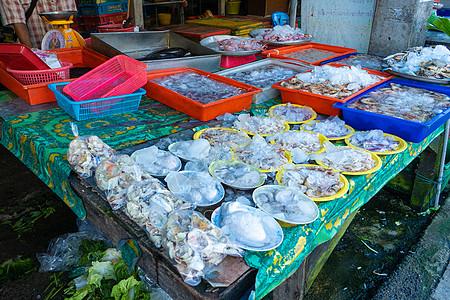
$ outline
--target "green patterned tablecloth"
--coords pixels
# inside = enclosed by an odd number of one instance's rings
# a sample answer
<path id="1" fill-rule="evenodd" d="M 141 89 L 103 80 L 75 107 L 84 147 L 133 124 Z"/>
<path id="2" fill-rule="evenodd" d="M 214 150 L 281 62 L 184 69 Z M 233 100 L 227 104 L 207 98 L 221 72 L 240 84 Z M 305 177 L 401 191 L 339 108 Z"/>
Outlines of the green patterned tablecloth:
<path id="1" fill-rule="evenodd" d="M 191 118 L 153 100 L 146 99 L 141 102 L 140 110 L 92 120 L 76 122 L 61 109 L 54 109 L 11 117 L 3 122 L 1 143 L 22 161 L 44 182 L 83 220 L 86 215 L 82 202 L 72 191 L 67 181 L 70 169 L 65 156 L 70 141 L 74 138 L 70 123 L 74 122 L 78 125 L 80 135 L 96 135 L 113 148 L 117 150 L 134 145 L 189 128 L 203 125 Z M 328 202 L 319 203 L 320 217 L 314 222 L 306 226 L 297 226 L 283 228 L 285 238 L 282 244 L 274 250 L 265 252 L 247 252 L 246 262 L 259 270 L 256 280 L 255 298 L 259 299 L 266 295 L 296 271 L 306 256 L 318 245 L 332 238 L 349 215 L 363 205 L 391 179 L 414 159 L 443 130 L 442 126 L 421 143 L 409 144 L 407 150 L 399 154 L 383 157 L 383 168 L 373 174 L 358 176 L 348 176 L 350 187 L 349 193 L 344 197 Z M 278 99 L 273 99 L 252 107 L 251 111 L 255 114 L 264 114 L 270 106 L 280 103 Z"/>

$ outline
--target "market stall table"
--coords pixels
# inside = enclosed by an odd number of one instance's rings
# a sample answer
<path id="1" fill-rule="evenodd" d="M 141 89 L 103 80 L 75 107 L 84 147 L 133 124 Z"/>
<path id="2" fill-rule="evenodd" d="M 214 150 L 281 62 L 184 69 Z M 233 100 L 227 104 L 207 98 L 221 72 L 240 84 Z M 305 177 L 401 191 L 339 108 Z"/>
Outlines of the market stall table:
<path id="1" fill-rule="evenodd" d="M 350 189 L 348 194 L 334 201 L 319 203 L 320 215 L 319 219 L 308 225 L 283 228 L 285 240 L 277 249 L 265 252 L 248 251 L 245 260 L 248 266 L 238 263 L 240 267 L 239 277 L 226 289 L 211 289 L 204 285 L 194 288 L 183 283 L 181 278 L 170 263 L 147 239 L 143 231 L 130 222 L 119 212 L 113 212 L 105 203 L 102 195 L 90 184 L 74 175 L 68 176 L 71 170 L 65 157 L 69 143 L 74 138 L 71 128 L 71 122 L 75 122 L 79 129 L 81 135 L 96 135 L 116 150 L 130 151 L 134 147 L 142 147 L 143 143 L 154 141 L 159 138 L 183 131 L 190 138 L 193 132 L 208 126 L 217 126 L 217 121 L 203 123 L 193 119 L 151 99 L 144 99 L 138 111 L 91 120 L 76 122 L 61 109 L 48 109 L 19 115 L 13 112 L 21 110 L 20 106 L 11 100 L 0 102 L 0 111 L 2 119 L 2 144 L 19 158 L 64 200 L 82 220 L 87 217 L 102 229 L 114 241 L 124 238 L 134 238 L 143 250 L 141 265 L 161 286 L 174 296 L 179 296 L 178 289 L 183 292 L 186 298 L 222 297 L 232 299 L 241 294 L 253 283 L 254 269 L 258 270 L 255 282 L 256 290 L 255 294 L 258 299 L 270 293 L 274 299 L 284 299 L 297 298 L 303 295 L 359 208 L 364 204 L 426 148 L 443 130 L 443 125 L 420 143 L 409 143 L 406 151 L 383 158 L 383 168 L 374 174 L 355 176 L 349 176 Z M 249 111 L 257 115 L 264 113 L 273 105 L 281 103 L 279 99 L 273 99 L 251 107 Z"/>

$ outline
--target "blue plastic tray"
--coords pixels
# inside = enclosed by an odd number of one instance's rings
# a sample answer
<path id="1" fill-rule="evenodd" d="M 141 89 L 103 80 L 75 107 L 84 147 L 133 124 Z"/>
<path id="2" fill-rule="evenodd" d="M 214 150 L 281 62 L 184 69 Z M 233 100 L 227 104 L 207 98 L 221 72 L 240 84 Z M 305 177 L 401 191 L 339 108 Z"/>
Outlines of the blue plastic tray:
<path id="1" fill-rule="evenodd" d="M 360 53 L 356 52 L 357 53 L 352 53 L 344 55 L 344 56 L 333 58 L 329 60 L 325 61 L 320 64 L 321 66 L 325 64 L 331 63 L 335 63 L 345 65 L 347 64 L 340 62 L 342 60 L 346 58 L 348 58 L 355 55 L 362 54 L 366 55 L 375 56 L 380 58 L 384 58 L 385 57 L 381 56 L 369 54 Z M 383 71 L 381 70 L 375 70 L 378 71 Z M 366 69 L 368 68 L 364 67 L 362 68 L 366 68 Z"/>
<path id="2" fill-rule="evenodd" d="M 429 90 L 448 95 L 450 96 L 450 88 L 445 86 L 398 79 L 391 79 L 382 84 L 368 90 L 345 103 L 335 103 L 333 106 L 342 110 L 345 123 L 355 129 L 362 130 L 380 129 L 386 132 L 398 136 L 409 142 L 420 142 L 433 132 L 450 118 L 450 108 L 445 109 L 444 111 L 425 123 L 420 123 L 375 113 L 355 109 L 346 107 L 351 103 L 365 96 L 372 91 L 382 88 L 391 83 L 395 83 L 408 86 Z"/>
<path id="3" fill-rule="evenodd" d="M 78 121 L 115 114 L 133 111 L 138 109 L 142 96 L 147 92 L 141 88 L 134 93 L 131 94 L 84 101 L 74 101 L 70 96 L 63 92 L 63 87 L 71 82 L 63 82 L 61 83 L 52 83 L 47 86 L 54 92 L 58 105 L 72 117 Z"/>

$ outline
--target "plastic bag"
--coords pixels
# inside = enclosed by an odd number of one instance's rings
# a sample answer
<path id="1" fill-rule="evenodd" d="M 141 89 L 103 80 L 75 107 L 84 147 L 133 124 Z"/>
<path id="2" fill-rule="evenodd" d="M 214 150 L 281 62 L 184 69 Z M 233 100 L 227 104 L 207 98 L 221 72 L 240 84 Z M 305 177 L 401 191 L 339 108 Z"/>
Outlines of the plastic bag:
<path id="1" fill-rule="evenodd" d="M 98 137 L 93 135 L 79 137 L 77 126 L 73 123 L 71 123 L 72 128 L 75 138 L 69 145 L 67 152 L 67 160 L 74 170 L 83 177 L 91 177 L 93 168 L 97 167 L 100 162 L 113 156 L 115 151 L 105 143 Z"/>
<path id="2" fill-rule="evenodd" d="M 62 65 L 56 54 L 49 51 L 45 51 L 38 49 L 34 48 L 30 49 L 42 60 L 52 69 L 58 68 L 62 67 Z"/>
<path id="3" fill-rule="evenodd" d="M 190 210 L 182 211 L 178 210 L 171 213 L 164 228 L 164 237 L 163 244 L 170 257 L 176 261 L 175 265 L 185 282 L 190 285 L 195 286 L 201 282 L 201 278 L 208 275 L 209 270 L 213 270 L 212 266 L 220 264 L 227 255 L 239 256 L 243 256 L 244 251 L 231 243 L 218 227 L 214 225 L 200 213 Z"/>
<path id="4" fill-rule="evenodd" d="M 50 243 L 46 253 L 37 253 L 36 256 L 41 265 L 39 270 L 40 272 L 57 271 L 68 271 L 77 266 L 77 262 L 81 258 L 82 254 L 78 249 L 82 243 L 82 241 L 86 239 L 99 241 L 103 241 L 108 245 L 112 244 L 104 237 L 100 231 L 87 221 L 78 221 L 79 232 L 64 234 L 52 240 Z"/>
<path id="5" fill-rule="evenodd" d="M 171 193 L 156 179 L 148 179 L 141 182 L 133 182 L 128 185 L 127 192 L 127 201 L 124 207 L 124 212 L 135 222 L 141 227 L 145 229 L 150 239 L 157 247 L 161 247 L 162 237 L 162 228 L 166 222 L 168 214 L 175 209 L 192 208 L 180 199 L 176 197 Z"/>
<path id="6" fill-rule="evenodd" d="M 120 156 L 115 156 L 111 159 L 102 161 L 98 166 L 95 172 L 95 179 L 99 189 L 105 191 L 107 200 L 114 210 L 121 208 L 125 204 L 126 198 L 126 190 L 128 184 L 135 181 L 152 180 L 157 180 L 139 167 L 128 155 L 118 155 Z"/>

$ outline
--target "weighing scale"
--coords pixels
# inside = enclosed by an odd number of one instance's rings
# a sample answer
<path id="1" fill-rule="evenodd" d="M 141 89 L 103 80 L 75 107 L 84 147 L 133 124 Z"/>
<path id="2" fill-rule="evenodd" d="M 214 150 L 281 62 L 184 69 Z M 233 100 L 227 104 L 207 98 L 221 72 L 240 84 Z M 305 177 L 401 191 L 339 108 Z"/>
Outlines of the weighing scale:
<path id="1" fill-rule="evenodd" d="M 81 46 L 86 47 L 86 44 L 82 36 L 76 31 L 69 27 L 69 24 L 73 23 L 73 19 L 77 12 L 78 11 L 58 11 L 54 12 L 50 12 L 40 13 L 40 17 L 53 27 L 51 30 L 46 33 L 42 41 L 41 46 L 41 50 L 50 50 L 64 48 L 79 47 Z"/>

